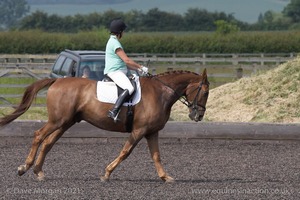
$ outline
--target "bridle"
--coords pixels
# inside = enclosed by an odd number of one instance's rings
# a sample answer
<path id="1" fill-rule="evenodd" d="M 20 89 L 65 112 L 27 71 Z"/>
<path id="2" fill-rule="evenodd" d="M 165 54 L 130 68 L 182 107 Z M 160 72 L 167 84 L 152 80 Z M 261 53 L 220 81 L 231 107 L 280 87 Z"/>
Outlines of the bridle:
<path id="1" fill-rule="evenodd" d="M 203 81 L 201 81 L 198 87 L 191 91 L 190 94 L 194 92 L 196 89 L 197 91 L 196 95 L 193 101 L 191 102 L 188 101 L 187 97 L 189 94 L 184 95 L 186 96 L 181 96 L 179 99 L 179 101 L 185 105 L 189 108 L 195 111 L 200 107 L 202 108 L 202 111 L 206 111 L 206 106 L 202 105 L 198 105 L 197 102 L 202 86 L 203 85 L 204 85 Z"/>
<path id="2" fill-rule="evenodd" d="M 192 90 L 189 94 L 185 94 L 184 96 L 179 94 L 171 87 L 167 84 L 165 83 L 155 76 L 151 75 L 152 77 L 153 78 L 154 78 L 173 91 L 179 99 L 179 101 L 188 107 L 188 108 L 193 110 L 194 111 L 198 111 L 198 108 L 201 107 L 202 109 L 202 111 L 206 111 L 206 106 L 202 105 L 198 105 L 197 102 L 202 86 L 203 84 L 204 86 L 203 79 L 200 83 L 198 87 Z M 193 101 L 191 103 L 187 98 L 187 96 L 195 91 L 196 89 L 197 91 L 196 95 Z M 205 84 L 208 85 L 209 85 L 209 83 Z"/>

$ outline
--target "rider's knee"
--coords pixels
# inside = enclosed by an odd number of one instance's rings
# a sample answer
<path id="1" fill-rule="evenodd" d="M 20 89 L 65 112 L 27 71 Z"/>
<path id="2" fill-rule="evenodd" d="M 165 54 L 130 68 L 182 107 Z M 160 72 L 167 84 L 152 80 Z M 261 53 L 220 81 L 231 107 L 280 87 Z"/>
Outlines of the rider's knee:
<path id="1" fill-rule="evenodd" d="M 132 86 L 130 87 L 127 88 L 127 89 L 130 95 L 134 92 L 134 87 Z"/>

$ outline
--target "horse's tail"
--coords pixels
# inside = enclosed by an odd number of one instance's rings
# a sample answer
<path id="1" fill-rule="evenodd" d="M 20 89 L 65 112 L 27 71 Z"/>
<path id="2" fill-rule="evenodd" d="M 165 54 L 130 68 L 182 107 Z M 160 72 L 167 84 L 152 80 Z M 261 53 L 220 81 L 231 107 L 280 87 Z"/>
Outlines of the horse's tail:
<path id="1" fill-rule="evenodd" d="M 26 90 L 23 95 L 22 100 L 18 107 L 16 108 L 14 112 L 1 118 L 0 119 L 0 127 L 1 127 L 11 122 L 23 114 L 28 110 L 36 96 L 39 91 L 44 88 L 51 86 L 57 79 L 51 79 L 47 78 L 45 79 L 39 80 L 35 82 L 26 88 Z"/>

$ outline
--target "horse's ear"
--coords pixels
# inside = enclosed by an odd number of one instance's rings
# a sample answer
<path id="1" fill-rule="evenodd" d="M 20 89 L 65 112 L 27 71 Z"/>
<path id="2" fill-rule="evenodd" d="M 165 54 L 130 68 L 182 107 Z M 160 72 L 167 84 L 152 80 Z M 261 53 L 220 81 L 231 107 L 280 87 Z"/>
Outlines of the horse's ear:
<path id="1" fill-rule="evenodd" d="M 202 75 L 203 79 L 203 81 L 207 81 L 207 72 L 206 67 L 203 71 Z"/>

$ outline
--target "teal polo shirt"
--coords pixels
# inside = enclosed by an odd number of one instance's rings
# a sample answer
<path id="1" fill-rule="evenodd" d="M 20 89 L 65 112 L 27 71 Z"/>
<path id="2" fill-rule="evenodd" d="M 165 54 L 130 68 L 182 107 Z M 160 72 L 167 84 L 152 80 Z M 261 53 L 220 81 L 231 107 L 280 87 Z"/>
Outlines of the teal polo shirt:
<path id="1" fill-rule="evenodd" d="M 111 35 L 108 41 L 106 46 L 105 57 L 105 65 L 104 74 L 109 74 L 107 73 L 113 72 L 119 70 L 126 70 L 127 68 L 127 67 L 124 61 L 116 54 L 116 50 L 119 48 L 123 49 L 122 45 L 121 44 L 115 35 Z"/>

